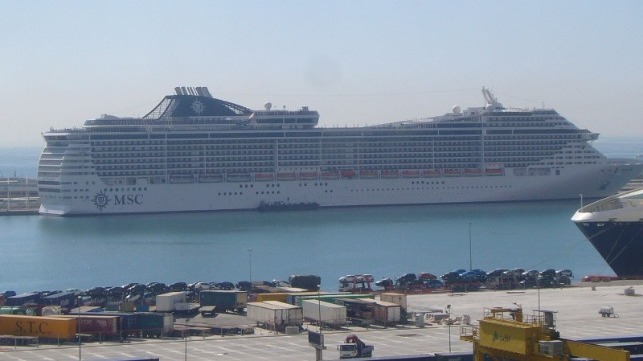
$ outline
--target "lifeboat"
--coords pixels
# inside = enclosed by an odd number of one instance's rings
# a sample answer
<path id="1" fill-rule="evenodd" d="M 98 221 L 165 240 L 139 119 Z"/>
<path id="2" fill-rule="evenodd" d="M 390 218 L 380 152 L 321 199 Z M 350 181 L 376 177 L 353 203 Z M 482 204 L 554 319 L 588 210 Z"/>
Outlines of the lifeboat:
<path id="1" fill-rule="evenodd" d="M 498 176 L 500 176 L 504 174 L 504 172 L 503 168 L 486 168 L 485 171 L 485 175 Z"/>
<path id="2" fill-rule="evenodd" d="M 199 176 L 199 182 L 205 183 L 216 182 L 222 182 L 223 180 L 223 176 L 220 174 L 205 174 Z"/>
<path id="3" fill-rule="evenodd" d="M 361 170 L 360 173 L 359 172 L 361 178 L 378 178 L 379 175 L 377 170 Z"/>
<path id="4" fill-rule="evenodd" d="M 482 175 L 482 170 L 478 168 L 467 168 L 469 169 L 465 169 L 464 172 L 465 176 L 478 176 Z"/>
<path id="5" fill-rule="evenodd" d="M 350 169 L 346 170 L 341 170 L 340 173 L 342 178 L 349 178 L 347 179 L 353 178 L 356 176 L 356 172 L 354 170 Z"/>
<path id="6" fill-rule="evenodd" d="M 320 175 L 316 172 L 300 172 L 299 175 L 299 179 L 304 180 L 317 180 L 319 176 Z"/>
<path id="7" fill-rule="evenodd" d="M 336 171 L 327 171 L 321 173 L 321 178 L 324 179 L 339 179 L 340 177 L 340 173 Z"/>
<path id="8" fill-rule="evenodd" d="M 442 174 L 440 170 L 438 169 L 424 169 L 422 173 L 424 177 L 440 177 Z"/>
<path id="9" fill-rule="evenodd" d="M 170 183 L 193 183 L 194 181 L 194 176 L 190 174 L 191 175 L 174 175 L 170 176 Z"/>
<path id="10" fill-rule="evenodd" d="M 444 175 L 447 176 L 459 176 L 462 174 L 462 170 L 460 169 L 445 169 L 444 171 Z"/>
<path id="11" fill-rule="evenodd" d="M 284 181 L 288 181 L 295 180 L 296 178 L 296 173 L 294 172 L 287 172 L 283 173 L 277 173 L 276 179 L 279 180 Z"/>
<path id="12" fill-rule="evenodd" d="M 250 175 L 246 173 L 232 173 L 227 175 L 227 181 L 230 182 L 245 182 L 250 181 Z"/>
<path id="13" fill-rule="evenodd" d="M 415 178 L 420 177 L 420 171 L 418 170 L 402 170 L 402 177 L 407 178 Z"/>
<path id="14" fill-rule="evenodd" d="M 274 180 L 274 176 L 273 173 L 256 173 L 255 176 L 255 180 L 258 181 L 270 181 Z"/>

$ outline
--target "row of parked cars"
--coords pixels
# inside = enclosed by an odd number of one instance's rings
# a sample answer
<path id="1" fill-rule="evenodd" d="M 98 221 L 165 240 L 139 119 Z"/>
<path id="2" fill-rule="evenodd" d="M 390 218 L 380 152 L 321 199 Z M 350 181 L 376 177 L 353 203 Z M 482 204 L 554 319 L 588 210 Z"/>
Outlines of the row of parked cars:
<path id="1" fill-rule="evenodd" d="M 570 285 L 573 274 L 571 270 L 567 269 L 558 270 L 548 269 L 542 271 L 518 269 L 498 269 L 488 272 L 478 269 L 467 270 L 459 269 L 444 274 L 440 277 L 426 272 L 417 274 L 413 273 L 405 273 L 394 280 L 387 278 L 377 281 L 374 285 L 387 289 L 437 289 L 453 287 L 455 285 L 469 285 L 497 289 L 546 287 L 557 287 L 563 285 Z"/>
<path id="2" fill-rule="evenodd" d="M 144 299 L 149 304 L 153 304 L 157 295 L 172 292 L 186 292 L 188 300 L 198 300 L 199 292 L 203 290 L 234 290 L 247 291 L 259 292 L 265 288 L 276 287 L 292 287 L 300 287 L 308 289 L 317 289 L 321 281 L 320 277 L 315 275 L 293 275 L 286 281 L 262 281 L 256 282 L 242 281 L 235 283 L 226 281 L 220 282 L 197 282 L 193 283 L 177 282 L 170 284 L 159 282 L 151 282 L 146 284 L 133 282 L 121 286 L 109 287 L 95 287 L 85 290 L 73 289 L 32 292 L 41 298 L 56 294 L 68 294 L 74 301 L 74 306 L 81 305 L 99 305 L 103 306 L 108 303 L 126 301 L 136 302 Z M 17 295 L 15 291 L 5 291 L 0 294 L 0 299 L 6 299 Z"/>

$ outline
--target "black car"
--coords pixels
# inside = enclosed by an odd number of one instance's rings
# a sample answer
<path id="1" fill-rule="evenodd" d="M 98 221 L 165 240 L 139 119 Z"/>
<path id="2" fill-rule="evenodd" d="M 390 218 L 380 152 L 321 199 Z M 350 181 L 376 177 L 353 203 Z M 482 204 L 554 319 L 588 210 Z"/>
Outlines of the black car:
<path id="1" fill-rule="evenodd" d="M 188 287 L 187 283 L 185 282 L 175 282 L 169 286 L 169 289 L 172 291 L 186 291 Z"/>

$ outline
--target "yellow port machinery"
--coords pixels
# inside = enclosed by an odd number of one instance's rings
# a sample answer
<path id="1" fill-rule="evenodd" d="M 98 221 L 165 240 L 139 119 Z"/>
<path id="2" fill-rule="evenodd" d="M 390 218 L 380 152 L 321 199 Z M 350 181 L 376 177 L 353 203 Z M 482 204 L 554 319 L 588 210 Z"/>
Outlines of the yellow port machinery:
<path id="1" fill-rule="evenodd" d="M 562 339 L 555 328 L 554 311 L 537 310 L 533 315 L 524 315 L 521 308 L 507 308 L 498 307 L 485 309 L 483 319 L 479 321 L 479 325 L 468 325 L 461 328 L 460 339 L 473 342 L 474 361 L 568 361 L 584 359 L 599 361 L 630 361 L 630 353 L 622 349 L 606 347 L 594 344 Z"/>

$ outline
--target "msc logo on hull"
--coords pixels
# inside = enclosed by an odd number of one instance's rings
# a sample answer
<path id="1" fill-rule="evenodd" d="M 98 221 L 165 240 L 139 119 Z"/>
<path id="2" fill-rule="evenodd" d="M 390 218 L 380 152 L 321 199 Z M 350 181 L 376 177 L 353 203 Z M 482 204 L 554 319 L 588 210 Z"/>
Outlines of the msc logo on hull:
<path id="1" fill-rule="evenodd" d="M 134 205 L 139 205 L 143 204 L 143 194 L 115 194 L 111 196 L 101 191 L 96 193 L 92 200 L 95 206 L 102 212 L 110 203 L 114 205 L 123 205 L 127 206 Z"/>

